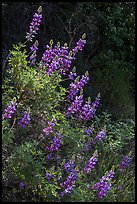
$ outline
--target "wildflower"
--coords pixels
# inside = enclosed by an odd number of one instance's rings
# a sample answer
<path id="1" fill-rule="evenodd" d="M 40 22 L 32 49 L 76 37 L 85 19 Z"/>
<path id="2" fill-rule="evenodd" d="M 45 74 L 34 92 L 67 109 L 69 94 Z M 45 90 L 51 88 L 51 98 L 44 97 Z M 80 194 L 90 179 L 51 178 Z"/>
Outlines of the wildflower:
<path id="1" fill-rule="evenodd" d="M 33 52 L 29 58 L 30 59 L 29 62 L 30 64 L 35 65 L 36 59 L 36 51 L 38 48 L 38 41 L 36 40 L 34 44 L 33 44 L 31 48 L 30 46 L 30 50 L 33 51 Z"/>
<path id="2" fill-rule="evenodd" d="M 94 140 L 101 141 L 102 141 L 102 140 L 106 135 L 106 130 L 102 129 L 97 135 Z"/>
<path id="3" fill-rule="evenodd" d="M 74 76 L 75 77 L 78 75 L 74 72 L 70 72 L 68 76 L 71 80 L 74 80 Z"/>
<path id="4" fill-rule="evenodd" d="M 45 47 L 47 48 L 44 53 L 40 62 L 39 68 L 42 69 L 46 68 L 46 69 L 45 73 L 49 75 L 50 76 L 52 76 L 52 73 L 58 70 L 60 74 L 65 75 L 66 75 L 66 71 L 67 73 L 70 69 L 72 62 L 75 58 L 75 54 L 80 50 L 82 50 L 83 46 L 85 42 L 86 41 L 81 41 L 80 39 L 78 43 L 77 41 L 77 46 L 75 47 L 73 51 L 69 51 L 68 48 L 67 44 L 65 42 L 64 46 L 60 46 L 58 43 L 57 46 L 52 47 L 54 41 L 50 42 L 50 46 L 48 45 Z M 72 73 L 68 76 L 71 78 L 76 75 L 75 73 L 72 77 Z"/>
<path id="5" fill-rule="evenodd" d="M 130 158 L 127 154 L 123 159 L 121 163 L 119 164 L 119 168 L 120 172 L 122 172 L 129 166 L 132 159 L 133 158 Z"/>
<path id="6" fill-rule="evenodd" d="M 37 34 L 38 28 L 41 22 L 42 16 L 41 11 L 42 13 L 42 9 L 40 6 L 38 9 L 38 12 L 36 13 L 35 14 L 33 17 L 32 21 L 29 28 L 30 28 L 29 31 L 30 32 L 27 32 L 26 38 L 28 41 L 32 41 L 32 38 L 36 36 L 34 35 Z"/>
<path id="7" fill-rule="evenodd" d="M 89 127 L 89 128 L 85 130 L 86 135 L 91 135 L 93 133 L 94 129 L 94 128 Z"/>
<path id="8" fill-rule="evenodd" d="M 70 102 L 71 101 L 74 99 L 78 92 L 80 90 L 88 83 L 89 79 L 89 77 L 87 76 L 82 75 L 81 79 L 79 81 L 79 77 L 76 78 L 73 84 L 72 82 L 70 85 L 70 88 L 68 92 L 67 98 Z"/>
<path id="9" fill-rule="evenodd" d="M 48 161 L 49 160 L 52 160 L 53 156 L 52 152 L 51 154 L 50 152 L 47 156 Z"/>
<path id="10" fill-rule="evenodd" d="M 52 128 L 56 125 L 55 124 L 54 122 L 48 122 L 48 127 L 43 129 L 43 131 L 47 136 L 54 131 L 53 130 Z"/>
<path id="11" fill-rule="evenodd" d="M 71 57 L 69 53 L 68 48 L 67 46 L 54 46 L 54 48 L 51 48 L 53 47 L 47 45 L 47 49 L 45 51 L 43 55 L 40 63 L 40 67 L 38 68 L 42 68 L 46 67 L 46 72 L 44 72 L 50 76 L 52 75 L 52 73 L 58 70 L 59 70 L 59 73 L 65 75 L 68 70 L 69 72 L 69 69 L 71 65 L 72 61 L 74 58 Z"/>
<path id="12" fill-rule="evenodd" d="M 54 174 L 51 174 L 47 172 L 46 175 L 47 180 L 52 180 L 54 178 Z"/>
<path id="13" fill-rule="evenodd" d="M 80 38 L 78 42 L 76 42 L 76 47 L 75 47 L 72 49 L 74 56 L 79 50 L 82 51 L 84 46 L 85 46 L 86 42 L 86 40 Z"/>
<path id="14" fill-rule="evenodd" d="M 86 101 L 86 102 L 81 108 L 81 110 L 79 116 L 80 119 L 84 120 L 84 122 L 86 122 L 90 120 L 95 115 L 96 111 L 96 109 L 99 105 L 99 100 L 100 100 L 98 96 L 97 95 L 95 102 L 91 103 L 88 102 L 90 101 Z"/>
<path id="15" fill-rule="evenodd" d="M 114 174 L 115 174 L 113 170 L 112 170 L 107 173 L 106 174 L 106 175 L 101 178 L 100 181 L 92 186 L 92 189 L 94 189 L 98 191 L 97 194 L 98 197 L 102 199 L 104 197 L 108 194 L 108 192 L 111 188 L 112 184 L 111 186 L 111 179 L 114 178 Z"/>
<path id="16" fill-rule="evenodd" d="M 63 136 L 61 134 L 57 133 L 56 132 L 57 136 L 54 137 L 52 141 L 50 146 L 46 146 L 46 148 L 47 150 L 52 152 L 55 151 L 56 151 L 60 148 L 62 141 Z"/>
<path id="17" fill-rule="evenodd" d="M 66 112 L 69 117 L 71 114 L 78 113 L 81 109 L 83 101 L 83 95 L 79 95 L 81 96 L 76 96 L 74 101 L 72 102 L 71 106 L 68 107 Z"/>
<path id="18" fill-rule="evenodd" d="M 78 171 L 74 171 L 70 173 L 70 174 L 64 182 L 59 185 L 63 188 L 64 188 L 64 191 L 60 193 L 60 196 L 64 196 L 66 194 L 70 194 L 73 189 L 74 189 L 76 180 L 78 177 Z"/>
<path id="19" fill-rule="evenodd" d="M 24 189 L 25 187 L 25 186 L 24 182 L 20 182 L 19 187 L 20 189 Z"/>
<path id="20" fill-rule="evenodd" d="M 93 155 L 90 159 L 85 166 L 83 170 L 83 174 L 84 172 L 85 174 L 91 172 L 92 170 L 95 166 L 97 162 L 97 159 L 98 155 L 96 150 Z"/>
<path id="21" fill-rule="evenodd" d="M 23 118 L 18 122 L 18 125 L 23 128 L 27 127 L 25 126 L 28 125 L 31 119 L 30 117 L 30 113 L 29 113 L 26 111 L 25 110 Z"/>
<path id="22" fill-rule="evenodd" d="M 64 169 L 67 170 L 65 171 L 69 173 L 69 172 L 74 170 L 75 166 L 75 160 L 71 161 L 68 161 L 68 162 L 64 164 Z"/>
<path id="23" fill-rule="evenodd" d="M 3 114 L 2 115 L 2 119 L 8 118 L 12 118 L 12 117 L 16 110 L 17 103 L 16 102 L 12 103 L 14 102 L 10 102 L 9 106 L 5 109 L 5 113 Z"/>

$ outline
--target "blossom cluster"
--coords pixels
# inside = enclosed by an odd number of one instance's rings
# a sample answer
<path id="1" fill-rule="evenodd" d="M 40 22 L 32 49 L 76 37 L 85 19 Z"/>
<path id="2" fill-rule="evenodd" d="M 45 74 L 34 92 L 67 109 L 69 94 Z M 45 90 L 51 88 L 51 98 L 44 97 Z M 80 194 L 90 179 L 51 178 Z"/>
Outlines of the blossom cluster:
<path id="1" fill-rule="evenodd" d="M 66 194 L 70 194 L 73 189 L 74 189 L 76 180 L 78 177 L 78 171 L 74 170 L 76 171 L 72 171 L 64 182 L 59 185 L 63 188 L 64 188 L 64 191 L 60 193 L 60 196 L 64 196 Z"/>
<path id="2" fill-rule="evenodd" d="M 71 71 L 68 76 L 70 78 L 68 79 L 74 80 L 74 76 L 75 78 L 77 76 L 76 72 L 73 72 Z"/>
<path id="3" fill-rule="evenodd" d="M 12 118 L 12 117 L 16 110 L 17 103 L 15 101 L 14 103 L 10 102 L 10 103 L 7 108 L 6 108 L 4 112 L 6 113 L 2 114 L 2 119 L 11 118 Z"/>
<path id="4" fill-rule="evenodd" d="M 54 136 L 52 142 L 51 140 L 51 145 L 50 146 L 46 146 L 46 149 L 51 152 L 58 151 L 59 147 L 60 148 L 62 141 L 63 135 L 59 134 L 61 133 L 56 133 L 56 136 Z"/>
<path id="5" fill-rule="evenodd" d="M 34 35 L 38 33 L 37 32 L 39 28 L 38 28 L 41 22 L 42 16 L 41 11 L 42 13 L 42 9 L 40 6 L 38 9 L 38 12 L 34 14 L 32 21 L 29 28 L 29 32 L 27 32 L 26 38 L 28 41 L 32 41 L 32 37 L 33 38 L 36 36 Z"/>
<path id="6" fill-rule="evenodd" d="M 82 106 L 83 100 L 83 95 L 79 95 L 81 96 L 76 96 L 74 101 L 72 102 L 71 106 L 68 107 L 66 112 L 67 116 L 71 116 L 69 115 L 80 112 Z"/>
<path id="7" fill-rule="evenodd" d="M 67 73 L 70 69 L 72 62 L 75 58 L 75 54 L 80 50 L 80 52 L 83 48 L 86 42 L 86 40 L 84 40 L 80 39 L 77 43 L 76 47 L 71 50 L 73 51 L 69 51 L 69 49 L 66 43 L 65 42 L 64 46 L 60 46 L 60 44 L 58 44 L 53 47 L 52 46 L 53 42 L 49 43 L 52 45 L 50 47 L 48 44 L 40 62 L 39 68 L 41 69 L 46 68 L 46 69 L 45 73 L 49 75 L 50 76 L 52 76 L 52 73 L 58 70 L 60 74 L 65 75 L 66 75 L 66 71 Z M 71 78 L 77 74 L 72 74 L 72 71 L 69 76 Z"/>
<path id="8" fill-rule="evenodd" d="M 25 187 L 25 185 L 23 181 L 21 183 L 20 181 L 19 187 L 20 189 L 24 189 Z"/>
<path id="9" fill-rule="evenodd" d="M 97 150 L 94 154 L 89 160 L 85 166 L 83 170 L 83 173 L 86 174 L 92 171 L 92 170 L 95 166 L 97 162 L 97 156 L 98 158 Z"/>
<path id="10" fill-rule="evenodd" d="M 106 130 L 104 129 L 102 129 L 96 136 L 94 140 L 97 141 L 102 141 L 102 140 L 106 135 Z"/>
<path id="11" fill-rule="evenodd" d="M 71 114 L 75 114 L 75 117 L 81 119 L 85 122 L 89 121 L 94 116 L 99 105 L 99 101 L 100 99 L 97 95 L 95 102 L 89 103 L 89 101 L 86 101 L 84 105 L 82 105 L 83 103 L 83 95 L 79 95 L 81 96 L 76 96 L 74 100 L 71 104 L 67 109 L 66 112 L 67 116 L 70 116 Z"/>
<path id="12" fill-rule="evenodd" d="M 55 126 L 55 121 L 52 122 L 48 121 L 48 127 L 44 128 L 43 131 L 47 137 L 50 133 L 54 132 L 53 131 L 53 127 Z"/>
<path id="13" fill-rule="evenodd" d="M 32 53 L 29 58 L 29 62 L 31 65 L 35 65 L 36 59 L 36 52 L 38 49 L 38 41 L 36 40 L 34 44 L 30 47 L 30 49 Z"/>
<path id="14" fill-rule="evenodd" d="M 46 48 L 47 48 L 44 53 L 41 60 L 39 68 L 46 68 L 46 72 L 50 77 L 52 74 L 52 73 L 58 70 L 61 74 L 65 75 L 66 71 L 69 71 L 69 69 L 71 65 L 73 59 L 74 59 L 71 55 L 69 51 L 67 46 L 54 46 L 54 48 L 51 48 L 53 47 L 47 45 Z"/>
<path id="15" fill-rule="evenodd" d="M 129 166 L 132 159 L 133 158 L 130 158 L 127 154 L 123 159 L 121 163 L 119 164 L 119 168 L 120 172 L 122 172 Z"/>
<path id="16" fill-rule="evenodd" d="M 81 89 L 86 85 L 89 80 L 89 77 L 87 76 L 82 75 L 81 79 L 78 81 L 77 82 L 77 77 L 74 82 L 75 83 L 71 83 L 70 85 L 70 89 L 69 89 L 67 97 L 68 101 L 72 101 L 75 97 L 80 89 Z"/>
<path id="17" fill-rule="evenodd" d="M 80 38 L 78 42 L 76 42 L 76 46 L 72 49 L 73 53 L 77 53 L 79 50 L 82 51 L 84 46 L 85 46 L 86 42 L 86 40 Z"/>
<path id="18" fill-rule="evenodd" d="M 63 166 L 66 172 L 69 173 L 69 172 L 74 170 L 75 166 L 75 160 L 71 160 L 73 161 L 69 160 L 71 161 L 66 162 Z"/>
<path id="19" fill-rule="evenodd" d="M 85 130 L 86 135 L 91 135 L 93 132 L 94 130 L 95 129 L 90 127 Z"/>
<path id="20" fill-rule="evenodd" d="M 52 180 L 54 178 L 54 174 L 52 174 L 48 172 L 46 172 L 46 176 L 47 180 Z"/>
<path id="21" fill-rule="evenodd" d="M 113 170 L 110 170 L 107 174 L 100 179 L 100 181 L 92 186 L 92 189 L 97 190 L 97 196 L 102 199 L 104 197 L 108 194 L 108 192 L 111 188 L 112 184 L 111 183 L 111 179 L 114 178 L 115 173 L 114 172 Z"/>
<path id="22" fill-rule="evenodd" d="M 26 126 L 27 125 L 28 125 L 31 119 L 30 117 L 30 113 L 26 111 L 25 110 L 24 115 L 20 121 L 19 120 L 18 124 L 20 127 L 25 128 Z"/>

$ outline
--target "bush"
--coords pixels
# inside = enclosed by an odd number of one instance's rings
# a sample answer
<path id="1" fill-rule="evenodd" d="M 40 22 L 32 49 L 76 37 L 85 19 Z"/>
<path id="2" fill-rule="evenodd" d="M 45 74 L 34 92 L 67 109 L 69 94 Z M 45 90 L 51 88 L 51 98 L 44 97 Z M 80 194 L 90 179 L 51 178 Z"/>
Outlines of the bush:
<path id="1" fill-rule="evenodd" d="M 35 14 L 31 23 L 29 31 L 26 36 L 26 42 L 13 46 L 13 50 L 10 51 L 9 64 L 9 68 L 3 81 L 3 115 L 2 113 L 3 143 L 3 201 L 20 202 L 56 202 L 62 202 L 87 201 L 97 202 L 101 200 L 104 202 L 109 201 L 134 201 L 134 148 L 128 144 L 133 144 L 134 140 L 134 121 L 113 123 L 109 114 L 104 112 L 102 116 L 95 116 L 97 110 L 100 102 L 100 92 L 92 103 L 90 98 L 84 97 L 84 88 L 90 79 L 87 70 L 83 76 L 77 76 L 76 67 L 72 68 L 72 64 L 79 52 L 83 50 L 86 42 L 86 34 L 82 34 L 75 47 L 71 48 L 65 43 L 62 47 L 59 42 L 55 46 L 52 39 L 38 63 L 37 58 L 38 42 L 37 40 L 28 48 L 36 34 L 42 19 L 42 7 L 40 6 Z M 68 80 L 68 87 L 62 83 Z"/>

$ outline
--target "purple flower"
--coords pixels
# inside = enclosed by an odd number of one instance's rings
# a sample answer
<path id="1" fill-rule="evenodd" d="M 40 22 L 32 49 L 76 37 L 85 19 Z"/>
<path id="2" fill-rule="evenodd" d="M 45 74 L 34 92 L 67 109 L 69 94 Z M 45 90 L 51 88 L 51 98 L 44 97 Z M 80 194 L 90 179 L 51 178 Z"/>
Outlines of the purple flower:
<path id="1" fill-rule="evenodd" d="M 123 185 L 120 185 L 119 188 L 120 192 L 123 188 Z"/>
<path id="2" fill-rule="evenodd" d="M 86 174 L 92 171 L 93 167 L 94 169 L 97 162 L 97 159 L 98 155 L 97 154 L 97 150 L 92 157 L 90 159 L 85 166 L 83 170 L 83 173 Z"/>
<path id="3" fill-rule="evenodd" d="M 93 133 L 94 129 L 94 128 L 89 127 L 89 128 L 85 130 L 86 135 L 91 135 Z"/>
<path id="4" fill-rule="evenodd" d="M 57 151 L 58 151 L 59 147 L 60 148 L 62 141 L 63 136 L 61 134 L 57 133 L 55 134 L 58 135 L 54 137 L 52 141 L 50 146 L 46 146 L 46 148 L 47 150 L 52 152 Z"/>
<path id="5" fill-rule="evenodd" d="M 74 58 L 69 54 L 68 47 L 66 46 L 55 46 L 53 49 L 52 47 L 47 45 L 47 48 L 44 53 L 40 62 L 40 64 L 39 68 L 44 69 L 42 68 L 46 68 L 46 69 L 45 73 L 49 75 L 50 77 L 52 74 L 52 73 L 58 70 L 60 74 L 61 74 L 65 75 L 69 70 L 69 69 L 71 66 L 72 61 Z"/>
<path id="6" fill-rule="evenodd" d="M 53 156 L 52 152 L 51 154 L 50 152 L 47 156 L 48 161 L 49 160 L 52 160 Z"/>
<path id="7" fill-rule="evenodd" d="M 54 178 L 54 174 L 51 174 L 47 172 L 46 175 L 47 180 L 52 180 Z"/>
<path id="8" fill-rule="evenodd" d="M 133 158 L 130 158 L 127 154 L 123 159 L 121 163 L 119 164 L 119 168 L 120 172 L 122 172 L 129 166 L 132 159 Z"/>
<path id="9" fill-rule="evenodd" d="M 30 59 L 29 62 L 30 64 L 35 65 L 36 59 L 36 55 L 37 57 L 36 52 L 38 48 L 38 41 L 36 40 L 34 44 L 33 44 L 31 48 L 30 46 L 30 50 L 33 51 L 30 57 L 28 58 Z"/>
<path id="10" fill-rule="evenodd" d="M 24 189 L 25 187 L 25 186 L 24 182 L 20 182 L 19 187 L 20 189 Z"/>
<path id="11" fill-rule="evenodd" d="M 2 115 L 2 119 L 8 118 L 12 118 L 12 117 L 16 110 L 17 103 L 16 102 L 12 103 L 14 102 L 10 102 L 9 106 L 5 109 L 5 113 L 3 114 Z"/>
<path id="12" fill-rule="evenodd" d="M 83 95 L 79 95 L 81 96 L 76 96 L 74 101 L 72 102 L 71 106 L 68 107 L 66 112 L 69 117 L 71 114 L 78 113 L 81 109 L 83 101 Z"/>
<path id="13" fill-rule="evenodd" d="M 87 76 L 82 75 L 82 77 L 79 81 L 79 78 L 77 77 L 74 82 L 75 83 L 71 83 L 70 85 L 70 89 L 69 89 L 67 97 L 68 101 L 72 101 L 78 93 L 78 91 L 82 89 L 87 83 L 89 81 L 89 77 Z"/>
<path id="14" fill-rule="evenodd" d="M 31 119 L 30 116 L 30 112 L 29 114 L 26 110 L 24 113 L 24 115 L 20 121 L 18 123 L 19 126 L 23 128 L 27 127 L 25 126 L 28 125 Z"/>
<path id="15" fill-rule="evenodd" d="M 48 127 L 43 129 L 43 131 L 47 136 L 54 131 L 53 130 L 52 128 L 56 125 L 55 124 L 54 122 L 48 122 Z"/>
<path id="16" fill-rule="evenodd" d="M 78 75 L 74 72 L 70 72 L 68 76 L 71 80 L 74 80 L 74 76 L 75 77 Z"/>
<path id="17" fill-rule="evenodd" d="M 75 160 L 71 160 L 73 161 L 68 161 L 68 162 L 64 164 L 64 169 L 67 170 L 65 171 L 69 173 L 69 172 L 74 170 L 75 166 Z"/>
<path id="18" fill-rule="evenodd" d="M 41 22 L 42 16 L 42 14 L 39 14 L 42 12 L 42 8 L 40 6 L 38 9 L 38 12 L 36 13 L 35 14 L 33 17 L 32 21 L 30 25 L 29 33 L 27 33 L 26 38 L 28 41 L 32 41 L 32 39 L 35 35 L 36 33 L 37 35 L 38 28 Z"/>
<path id="19" fill-rule="evenodd" d="M 102 199 L 104 197 L 108 194 L 108 190 L 109 191 L 111 187 L 111 183 L 110 182 L 113 177 L 114 179 L 114 174 L 115 174 L 113 170 L 110 171 L 104 176 L 100 179 L 100 181 L 92 186 L 92 189 L 94 189 L 98 191 L 97 194 L 98 197 Z"/>
<path id="20" fill-rule="evenodd" d="M 98 141 L 102 141 L 102 140 L 106 135 L 106 130 L 102 129 L 97 135 L 94 140 Z"/>
<path id="21" fill-rule="evenodd" d="M 46 69 L 45 73 L 49 75 L 50 76 L 52 76 L 52 73 L 56 71 L 59 71 L 60 74 L 65 75 L 66 75 L 66 71 L 67 73 L 70 69 L 72 62 L 75 58 L 75 55 L 77 51 L 82 50 L 83 46 L 83 44 L 86 42 L 82 40 L 79 40 L 79 42 L 77 42 L 77 46 L 75 47 L 73 51 L 69 51 L 68 48 L 67 44 L 65 42 L 64 46 L 61 46 L 57 44 L 57 46 L 52 47 L 53 42 L 51 43 L 50 41 L 50 45 L 52 46 L 47 45 L 47 48 L 44 53 L 40 62 L 39 68 L 42 69 Z M 75 73 L 72 77 L 72 73 L 68 76 L 71 78 L 76 75 Z"/>
<path id="22" fill-rule="evenodd" d="M 73 189 L 74 189 L 76 180 L 78 177 L 78 171 L 74 171 L 70 173 L 70 174 L 64 182 L 59 185 L 63 188 L 64 188 L 64 191 L 60 193 L 60 196 L 64 196 L 66 194 L 70 194 Z"/>
<path id="23" fill-rule="evenodd" d="M 75 47 L 72 49 L 74 56 L 79 50 L 82 51 L 84 46 L 85 46 L 86 42 L 86 40 L 80 38 L 78 42 L 76 42 L 76 47 Z"/>
<path id="24" fill-rule="evenodd" d="M 96 109 L 99 105 L 99 100 L 100 100 L 97 95 L 95 102 L 91 103 L 88 102 L 90 101 L 86 101 L 86 102 L 82 108 L 81 109 L 79 116 L 80 119 L 84 120 L 84 122 L 86 122 L 90 120 L 95 115 L 96 111 Z"/>

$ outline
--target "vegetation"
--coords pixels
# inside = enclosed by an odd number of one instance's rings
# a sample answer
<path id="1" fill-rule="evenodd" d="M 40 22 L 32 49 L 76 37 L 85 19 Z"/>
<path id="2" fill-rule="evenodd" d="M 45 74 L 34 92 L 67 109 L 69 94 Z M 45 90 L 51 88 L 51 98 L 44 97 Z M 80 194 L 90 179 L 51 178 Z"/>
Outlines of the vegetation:
<path id="1" fill-rule="evenodd" d="M 34 15 L 26 35 L 26 41 L 23 43 L 14 44 L 3 67 L 2 101 L 3 105 L 2 124 L 2 141 L 3 145 L 2 162 L 3 201 L 18 202 L 108 202 L 135 202 L 135 182 L 134 121 L 134 108 L 133 101 L 134 87 L 133 87 L 134 75 L 134 3 L 95 2 L 90 2 L 88 7 L 86 2 L 72 2 L 74 4 L 59 2 L 57 3 L 42 3 Z M 45 22 L 44 13 L 47 8 L 47 20 L 50 14 L 49 26 L 46 21 L 47 40 L 50 38 L 48 43 L 41 49 L 40 44 L 43 40 L 42 34 L 38 34 L 45 26 Z M 62 11 L 61 16 L 65 15 L 66 17 L 63 24 L 59 24 L 62 29 L 58 29 L 57 33 L 58 18 L 56 18 L 57 25 L 50 27 L 50 20 L 58 15 L 58 11 Z M 3 3 L 3 16 L 6 15 L 6 8 L 13 5 L 10 3 Z M 35 3 L 26 3 L 26 12 L 28 12 L 28 6 L 35 7 Z M 51 13 L 60 7 L 55 16 Z M 73 15 L 70 11 L 75 7 L 76 11 Z M 34 41 L 37 33 L 38 39 Z M 23 2 L 19 4 L 22 8 Z M 83 34 L 83 30 L 88 32 Z M 125 22 L 125 15 L 127 19 Z"/>

